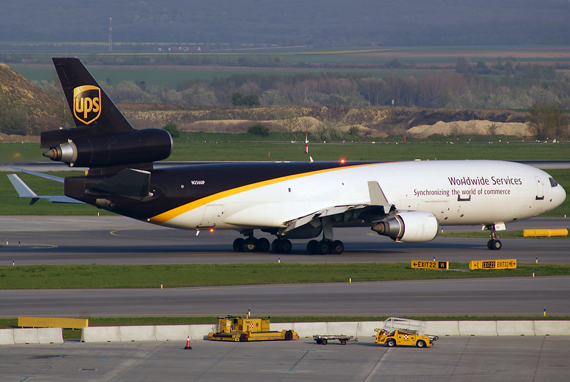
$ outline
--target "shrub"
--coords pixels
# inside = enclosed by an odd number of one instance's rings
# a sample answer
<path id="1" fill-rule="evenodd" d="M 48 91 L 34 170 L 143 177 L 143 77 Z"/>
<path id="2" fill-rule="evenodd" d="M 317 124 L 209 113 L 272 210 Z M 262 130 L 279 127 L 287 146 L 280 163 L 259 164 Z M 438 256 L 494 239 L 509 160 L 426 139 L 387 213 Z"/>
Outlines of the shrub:
<path id="1" fill-rule="evenodd" d="M 180 132 L 177 127 L 177 125 L 172 122 L 169 122 L 168 124 L 163 127 L 163 129 L 169 132 L 172 137 L 173 138 L 177 138 L 180 136 Z"/>
<path id="2" fill-rule="evenodd" d="M 256 135 L 260 136 L 265 137 L 269 135 L 269 129 L 261 123 L 257 123 L 249 128 L 247 132 L 250 134 Z"/>

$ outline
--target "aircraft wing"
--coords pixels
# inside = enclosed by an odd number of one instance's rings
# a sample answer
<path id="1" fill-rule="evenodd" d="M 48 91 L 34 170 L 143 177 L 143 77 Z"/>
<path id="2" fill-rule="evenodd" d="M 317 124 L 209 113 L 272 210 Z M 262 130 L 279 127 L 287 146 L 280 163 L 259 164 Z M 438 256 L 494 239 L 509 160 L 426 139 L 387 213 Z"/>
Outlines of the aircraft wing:
<path id="1" fill-rule="evenodd" d="M 21 179 L 18 175 L 14 174 L 9 174 L 8 177 L 14 187 L 18 193 L 20 198 L 31 198 L 30 204 L 34 204 L 37 200 L 42 199 L 46 199 L 54 203 L 84 204 L 83 202 L 70 198 L 66 196 L 58 196 L 38 195 L 24 182 Z M 57 180 L 52 178 L 64 179 L 44 174 L 27 171 L 24 172 L 32 173 L 35 175 L 42 176 L 48 179 L 53 180 Z"/>
<path id="2" fill-rule="evenodd" d="M 282 232 L 287 232 L 296 229 L 317 219 L 329 217 L 337 222 L 348 222 L 359 218 L 368 212 L 367 219 L 378 220 L 373 217 L 381 217 L 385 216 L 385 211 L 389 211 L 392 207 L 386 198 L 380 186 L 377 181 L 369 181 L 368 185 L 370 197 L 370 203 L 363 204 L 347 205 L 333 206 L 322 209 L 284 223 L 286 227 Z M 379 207 L 383 207 L 381 211 L 377 211 Z"/>
<path id="3" fill-rule="evenodd" d="M 354 212 L 360 211 L 369 206 L 368 204 L 362 204 L 360 205 L 356 205 L 334 206 L 322 209 L 302 217 L 285 222 L 286 228 L 281 232 L 285 233 L 305 225 L 319 218 L 332 217 L 336 220 L 343 221 L 352 220 Z"/>

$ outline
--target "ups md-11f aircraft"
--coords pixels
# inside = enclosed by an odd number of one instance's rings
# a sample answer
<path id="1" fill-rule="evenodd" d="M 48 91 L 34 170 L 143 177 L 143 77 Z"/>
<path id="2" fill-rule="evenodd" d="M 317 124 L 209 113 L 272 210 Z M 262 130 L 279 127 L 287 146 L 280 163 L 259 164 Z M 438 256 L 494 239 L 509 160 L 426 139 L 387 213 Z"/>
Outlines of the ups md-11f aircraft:
<path id="1" fill-rule="evenodd" d="M 44 132 L 41 136 L 41 147 L 49 150 L 43 155 L 72 166 L 89 168 L 85 176 L 64 178 L 65 194 L 70 200 L 84 202 L 132 218 L 163 226 L 192 230 L 219 229 L 239 230 L 244 237 L 236 239 L 233 245 L 235 251 L 267 251 L 271 248 L 276 253 L 290 253 L 292 239 L 312 239 L 307 246 L 308 253 L 339 254 L 344 251 L 343 242 L 333 239 L 334 228 L 365 226 L 398 242 L 423 242 L 435 239 L 441 225 L 480 225 L 490 231 L 489 249 L 497 250 L 502 247 L 495 231 L 505 230 L 505 223 L 533 217 L 559 206 L 565 199 L 565 191 L 548 173 L 532 167 L 512 162 L 478 160 L 466 161 L 423 161 L 380 163 L 363 162 L 223 163 L 201 164 L 153 169 L 153 162 L 169 158 L 173 144 L 170 134 L 162 129 L 135 130 L 77 58 L 53 58 L 54 63 L 77 127 Z M 254 238 L 255 229 L 277 236 L 271 244 L 266 238 Z M 11 181 L 21 190 L 28 187 L 12 175 Z M 28 189 L 21 196 L 41 198 Z"/>

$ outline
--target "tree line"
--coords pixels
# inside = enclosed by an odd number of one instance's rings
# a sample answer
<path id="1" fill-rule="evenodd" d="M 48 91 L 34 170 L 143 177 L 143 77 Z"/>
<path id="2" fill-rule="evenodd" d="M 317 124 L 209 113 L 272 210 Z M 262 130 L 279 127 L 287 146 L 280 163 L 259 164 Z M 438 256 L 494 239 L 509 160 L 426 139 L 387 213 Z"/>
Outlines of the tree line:
<path id="1" fill-rule="evenodd" d="M 437 72 L 419 76 L 395 76 L 383 78 L 352 75 L 328 74 L 298 74 L 291 76 L 247 74 L 232 75 L 226 78 L 216 78 L 211 82 L 191 81 L 180 84 L 175 88 L 149 86 L 143 82 L 126 81 L 115 86 L 105 83 L 101 85 L 116 103 L 149 103 L 182 104 L 198 106 L 220 106 L 253 107 L 257 105 L 278 106 L 342 106 L 346 107 L 385 106 L 461 109 L 516 109 L 529 110 L 548 122 L 535 124 L 540 137 L 564 137 L 564 128 L 549 126 L 561 126 L 557 121 L 563 120 L 564 110 L 570 108 L 570 75 L 559 74 L 552 81 L 547 81 L 524 77 L 503 77 L 497 80 L 482 75 L 447 72 Z M 33 132 L 26 110 L 4 94 L 0 96 L 0 131 L 11 134 L 27 134 Z M 51 94 L 63 99 L 60 87 L 53 81 L 43 81 L 38 84 Z M 552 109 L 557 116 L 553 117 Z"/>
<path id="2" fill-rule="evenodd" d="M 256 95 L 261 105 L 291 105 L 296 106 L 313 105 L 336 106 L 390 106 L 461 109 L 528 109 L 535 103 L 550 104 L 559 104 L 566 109 L 570 109 L 570 76 L 565 74 L 556 75 L 554 79 L 547 81 L 526 77 L 504 77 L 496 79 L 472 73 L 435 72 L 420 76 L 394 76 L 382 78 L 359 75 L 330 74 L 298 74 L 291 76 L 264 76 L 257 74 L 238 74 L 225 78 L 216 78 L 210 83 L 199 81 L 190 81 L 179 84 L 176 88 L 149 86 L 143 82 L 126 81 L 115 86 L 102 84 L 106 91 L 116 103 L 151 103 L 184 104 L 199 106 L 232 105 L 249 105 L 245 98 L 249 95 Z M 239 92 L 243 97 L 237 104 L 231 96 Z"/>

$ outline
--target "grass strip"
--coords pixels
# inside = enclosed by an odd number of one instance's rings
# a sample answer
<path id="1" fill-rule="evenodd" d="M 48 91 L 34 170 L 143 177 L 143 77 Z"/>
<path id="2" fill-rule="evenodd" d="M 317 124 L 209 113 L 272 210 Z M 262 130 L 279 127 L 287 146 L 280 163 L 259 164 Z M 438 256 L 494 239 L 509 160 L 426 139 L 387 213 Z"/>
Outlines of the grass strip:
<path id="1" fill-rule="evenodd" d="M 536 276 L 570 275 L 570 265 L 536 264 L 518 264 L 518 269 L 500 270 L 481 270 L 469 271 L 467 263 L 450 262 L 450 268 L 460 271 L 419 270 L 410 268 L 410 263 L 354 263 L 312 264 L 289 263 L 205 264 L 120 265 L 42 265 L 4 266 L 0 267 L 0 289 L 77 289 L 88 288 L 92 289 L 107 288 L 159 288 L 162 281 L 165 288 L 172 287 L 190 287 L 269 284 L 348 282 L 350 276 L 353 282 L 370 281 L 419 280 L 494 277 L 532 277 L 533 269 Z"/>

